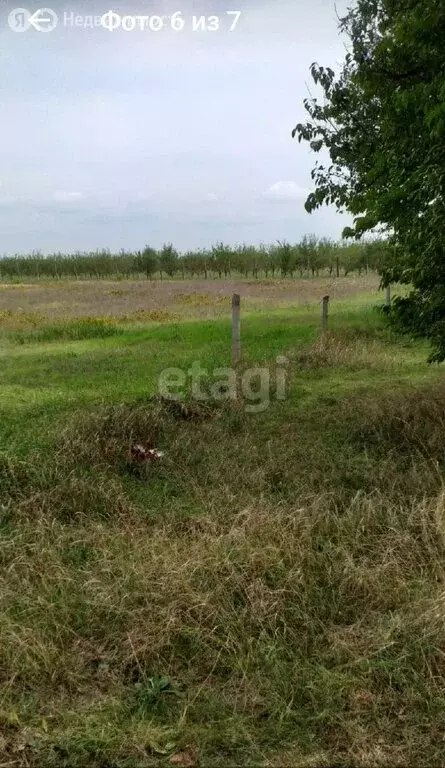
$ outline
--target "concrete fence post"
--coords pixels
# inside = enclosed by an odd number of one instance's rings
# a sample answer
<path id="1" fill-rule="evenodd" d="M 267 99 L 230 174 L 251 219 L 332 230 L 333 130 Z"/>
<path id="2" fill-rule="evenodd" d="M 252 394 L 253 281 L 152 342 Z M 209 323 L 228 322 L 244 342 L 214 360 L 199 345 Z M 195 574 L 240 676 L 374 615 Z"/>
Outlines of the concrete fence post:
<path id="1" fill-rule="evenodd" d="M 240 361 L 241 357 L 240 323 L 240 294 L 233 294 L 232 299 L 232 362 L 234 366 Z"/>
<path id="2" fill-rule="evenodd" d="M 327 295 L 323 297 L 322 304 L 322 328 L 323 332 L 326 332 L 328 328 L 328 316 L 329 298 L 331 298 Z"/>

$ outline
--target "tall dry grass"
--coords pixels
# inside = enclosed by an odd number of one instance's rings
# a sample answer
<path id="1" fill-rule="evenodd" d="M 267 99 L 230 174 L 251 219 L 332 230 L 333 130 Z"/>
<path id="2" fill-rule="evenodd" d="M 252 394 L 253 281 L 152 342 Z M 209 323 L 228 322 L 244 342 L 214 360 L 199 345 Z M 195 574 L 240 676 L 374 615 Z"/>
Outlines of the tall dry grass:
<path id="1" fill-rule="evenodd" d="M 0 496 L 2 505 L 0 659 L 0 733 L 5 765 L 143 766 L 169 760 L 175 754 L 204 765 L 441 765 L 445 757 L 441 720 L 445 699 L 445 598 L 443 570 L 445 551 L 444 431 L 445 423 L 445 386 L 410 394 L 364 395 L 330 408 L 258 419 L 228 408 L 195 421 L 178 421 L 159 401 L 94 410 L 75 419 L 46 459 L 36 455 L 25 462 L 2 456 L 0 470 Z M 156 441 L 168 454 L 143 477 L 129 472 L 128 447 L 142 440 Z"/>

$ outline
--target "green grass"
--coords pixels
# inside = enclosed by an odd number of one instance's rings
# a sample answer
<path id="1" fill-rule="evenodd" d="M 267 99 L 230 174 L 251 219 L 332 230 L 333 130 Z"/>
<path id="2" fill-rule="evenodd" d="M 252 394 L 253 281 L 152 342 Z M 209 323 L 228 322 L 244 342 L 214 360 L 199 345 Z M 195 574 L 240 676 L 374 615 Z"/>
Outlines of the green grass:
<path id="1" fill-rule="evenodd" d="M 79 320 L 67 321 L 34 330 L 0 331 L 0 405 L 3 417 L 0 429 L 9 429 L 10 421 L 18 411 L 21 420 L 26 409 L 31 420 L 44 418 L 47 423 L 53 421 L 53 411 L 59 417 L 61 411 L 69 411 L 75 406 L 121 401 L 155 392 L 161 371 L 174 365 L 187 370 L 196 359 L 210 371 L 230 364 L 230 323 L 226 320 L 161 324 L 154 323 L 145 327 L 120 325 L 84 317 Z M 383 364 L 373 366 L 373 370 L 332 365 L 305 371 L 302 383 L 309 397 L 317 388 L 339 387 L 345 391 L 361 383 L 366 386 L 380 380 L 384 382 L 395 375 L 401 381 L 430 375 L 431 369 L 425 364 L 426 350 L 418 345 L 407 345 L 388 368 L 383 362 L 385 354 L 393 358 L 387 330 L 380 327 L 380 320 L 374 309 L 375 296 L 365 296 L 358 310 L 356 299 L 338 304 L 330 319 L 330 327 L 335 334 L 345 334 L 357 346 L 375 336 L 378 345 L 377 358 Z M 294 357 L 310 348 L 318 334 L 318 305 L 305 308 L 268 311 L 267 315 L 251 314 L 243 317 L 242 340 L 245 360 L 255 363 L 268 362 L 278 355 L 290 353 Z M 300 400 L 302 391 L 297 382 L 295 392 Z"/>
<path id="2" fill-rule="evenodd" d="M 285 402 L 272 399 L 267 411 L 247 414 L 243 402 L 192 404 L 197 419 L 185 420 L 154 395 L 161 370 L 175 365 L 186 369 L 197 359 L 209 370 L 230 363 L 230 320 L 140 325 L 91 323 L 65 323 L 47 328 L 3 330 L 0 337 L 0 756 L 0 765 L 138 768 L 153 765 L 440 765 L 445 759 L 441 722 L 445 705 L 443 562 L 445 551 L 444 451 L 445 391 L 441 367 L 428 367 L 426 346 L 393 336 L 368 297 L 333 305 L 328 336 L 319 337 L 319 305 L 243 316 L 241 374 L 250 363 L 274 364 L 278 354 L 288 357 L 289 389 Z M 145 441 L 165 451 L 165 459 L 146 468 L 131 464 L 129 448 Z"/>

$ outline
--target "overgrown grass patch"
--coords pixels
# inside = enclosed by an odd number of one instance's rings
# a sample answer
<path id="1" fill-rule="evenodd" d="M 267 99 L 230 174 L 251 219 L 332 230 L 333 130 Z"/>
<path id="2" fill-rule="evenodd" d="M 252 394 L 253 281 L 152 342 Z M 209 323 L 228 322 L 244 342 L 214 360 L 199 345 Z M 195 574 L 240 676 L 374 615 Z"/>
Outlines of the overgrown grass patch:
<path id="1" fill-rule="evenodd" d="M 27 329 L 23 330 L 19 329 L 7 330 L 4 334 L 7 340 L 20 344 L 34 344 L 58 341 L 77 341 L 85 339 L 101 339 L 116 335 L 120 332 L 118 327 L 113 319 L 84 317 L 76 320 L 68 320 L 56 323 L 47 322 L 36 322 L 32 330 Z"/>
<path id="2" fill-rule="evenodd" d="M 441 720 L 445 703 L 443 560 L 445 555 L 444 431 L 445 386 L 423 362 L 421 347 L 400 347 L 375 317 L 348 329 L 342 324 L 321 340 L 314 318 L 304 323 L 281 314 L 265 320 L 246 318 L 244 360 L 273 362 L 277 350 L 288 355 L 290 392 L 286 402 L 272 401 L 264 414 L 246 414 L 243 402 L 195 404 L 187 392 L 186 405 L 198 411 L 197 418 L 186 418 L 155 395 L 156 373 L 173 360 L 188 366 L 198 352 L 210 364 L 220 365 L 227 356 L 227 326 L 220 322 L 127 330 L 118 336 L 68 341 L 67 347 L 52 340 L 4 349 L 2 387 L 23 386 L 23 403 L 2 399 L 9 440 L 0 453 L 0 763 L 22 766 L 139 768 L 159 764 L 198 765 L 441 765 L 445 758 Z M 142 472 L 131 472 L 131 447 L 141 443 L 161 448 L 166 455 Z M 37 440 L 36 425 L 45 433 Z"/>

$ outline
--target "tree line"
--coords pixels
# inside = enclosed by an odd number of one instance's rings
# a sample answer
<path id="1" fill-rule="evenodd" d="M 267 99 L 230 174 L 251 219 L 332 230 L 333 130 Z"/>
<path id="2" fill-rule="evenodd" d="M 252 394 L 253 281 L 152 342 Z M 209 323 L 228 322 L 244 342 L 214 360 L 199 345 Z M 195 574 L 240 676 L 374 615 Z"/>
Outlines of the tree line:
<path id="1" fill-rule="evenodd" d="M 39 253 L 24 255 L 6 256 L 0 259 L 0 281 L 31 279 L 64 279 L 137 278 L 142 275 L 149 279 L 182 278 L 187 279 L 245 277 L 243 278 L 312 277 L 321 275 L 342 276 L 352 273 L 360 274 L 370 271 L 381 272 L 390 259 L 390 247 L 385 240 L 373 240 L 365 243 L 351 242 L 334 242 L 325 238 L 306 236 L 297 244 L 282 242 L 268 246 L 253 246 L 244 244 L 235 247 L 219 242 L 209 248 L 195 251 L 179 252 L 170 242 L 158 250 L 149 246 L 135 252 L 122 250 L 118 253 L 103 250 L 87 253 L 62 254 L 58 253 L 45 256 Z"/>

